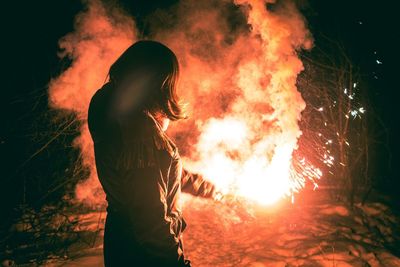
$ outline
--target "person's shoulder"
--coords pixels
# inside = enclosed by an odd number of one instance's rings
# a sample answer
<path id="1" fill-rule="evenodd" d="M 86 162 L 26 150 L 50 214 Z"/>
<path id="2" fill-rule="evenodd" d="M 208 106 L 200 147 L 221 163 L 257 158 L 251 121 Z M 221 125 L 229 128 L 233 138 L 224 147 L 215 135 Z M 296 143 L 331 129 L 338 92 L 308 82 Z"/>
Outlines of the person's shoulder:
<path id="1" fill-rule="evenodd" d="M 154 118 L 150 114 L 146 113 L 143 119 L 144 121 L 144 125 L 142 134 L 145 139 L 151 139 L 152 144 L 153 143 L 157 150 L 161 151 L 166 152 L 171 156 L 174 157 L 177 153 L 177 148 L 175 144 L 169 137 L 161 128 L 160 126 Z"/>
<path id="2" fill-rule="evenodd" d="M 158 150 L 164 151 L 168 153 L 168 155 L 172 157 L 172 158 L 176 158 L 180 156 L 179 155 L 177 147 L 174 142 L 170 139 L 168 135 L 163 132 L 156 132 L 158 133 L 154 135 L 154 143 L 155 143 Z"/>
<path id="3" fill-rule="evenodd" d="M 103 107 L 104 107 L 109 99 L 111 89 L 111 85 L 110 83 L 106 83 L 103 87 L 97 90 L 92 97 L 89 104 L 89 112 L 88 112 L 90 115 L 90 111 L 93 110 Z"/>
<path id="4" fill-rule="evenodd" d="M 143 144 L 146 149 L 147 150 L 159 151 L 157 152 L 165 155 L 164 151 L 171 156 L 175 156 L 177 152 L 176 146 L 174 143 L 159 126 L 152 116 L 145 112 L 141 112 L 135 115 L 135 117 L 131 118 L 127 121 L 121 122 L 121 127 L 122 137 L 127 147 L 134 147 L 138 144 Z"/>
<path id="5" fill-rule="evenodd" d="M 89 104 L 87 116 L 87 120 L 90 132 L 91 131 L 92 132 L 101 128 L 105 120 L 107 112 L 109 97 L 110 99 L 110 92 L 111 88 L 109 87 L 112 86 L 108 83 L 94 93 Z"/>

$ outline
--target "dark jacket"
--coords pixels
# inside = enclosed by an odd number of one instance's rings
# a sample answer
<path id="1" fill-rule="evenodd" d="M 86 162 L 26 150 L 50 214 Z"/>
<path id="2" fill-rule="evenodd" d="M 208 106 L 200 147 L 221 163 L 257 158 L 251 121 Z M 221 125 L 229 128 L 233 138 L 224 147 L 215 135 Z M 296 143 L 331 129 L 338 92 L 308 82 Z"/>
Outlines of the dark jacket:
<path id="1" fill-rule="evenodd" d="M 161 129 L 159 124 L 150 114 L 143 112 L 136 112 L 128 118 L 114 118 L 110 106 L 113 90 L 111 84 L 106 84 L 103 88 L 97 91 L 90 103 L 88 118 L 89 129 L 94 142 L 95 158 L 98 176 L 107 197 L 108 205 L 108 214 L 106 224 L 104 246 L 105 266 L 136 266 L 145 266 L 145 262 L 150 266 L 178 266 L 183 263 L 183 250 L 181 238 L 181 234 L 185 227 L 179 202 L 181 192 L 187 192 L 197 196 L 212 197 L 215 187 L 198 175 L 192 174 L 182 168 L 182 163 L 176 146 Z"/>

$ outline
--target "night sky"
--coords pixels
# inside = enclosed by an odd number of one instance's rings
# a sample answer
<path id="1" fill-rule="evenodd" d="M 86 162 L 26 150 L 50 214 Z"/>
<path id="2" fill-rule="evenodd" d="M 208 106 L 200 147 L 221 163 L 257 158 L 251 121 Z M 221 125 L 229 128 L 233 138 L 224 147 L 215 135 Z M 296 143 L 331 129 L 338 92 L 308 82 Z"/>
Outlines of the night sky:
<path id="1" fill-rule="evenodd" d="M 73 29 L 73 18 L 83 8 L 79 0 L 58 0 L 56 1 L 10 1 L 7 5 L 3 5 L 3 11 L 6 15 L 3 19 L 3 35 L 2 42 L 4 47 L 2 53 L 3 67 L 1 115 L 2 123 L 0 134 L 0 148 L 2 161 L 0 175 L 3 180 L 2 189 L 7 191 L 8 201 L 18 202 L 22 192 L 21 177 L 46 167 L 46 159 L 64 156 L 60 153 L 52 154 L 50 150 L 35 158 L 28 160 L 32 154 L 44 143 L 48 142 L 45 137 L 39 138 L 37 143 L 33 142 L 31 136 L 37 131 L 45 131 L 46 124 L 41 125 L 36 114 L 47 110 L 46 86 L 50 78 L 56 76 L 67 63 L 61 62 L 57 56 L 57 40 Z M 400 186 L 397 164 L 399 160 L 398 152 L 400 147 L 398 110 L 400 106 L 398 79 L 399 44 L 398 16 L 395 1 L 364 1 L 360 0 L 340 1 L 313 0 L 308 2 L 302 1 L 302 9 L 309 23 L 309 28 L 316 38 L 315 43 L 317 47 L 321 40 L 319 36 L 324 35 L 342 42 L 354 63 L 358 66 L 368 82 L 368 94 L 372 103 L 372 107 L 366 107 L 367 111 L 372 108 L 387 128 L 388 142 L 385 141 L 385 133 L 379 137 L 388 145 L 379 149 L 382 159 L 378 165 L 382 174 L 387 177 L 384 183 L 391 192 Z M 130 1 L 124 0 L 119 3 L 140 22 L 148 14 L 158 8 L 166 7 L 176 1 Z M 392 160 L 388 162 L 390 153 Z"/>

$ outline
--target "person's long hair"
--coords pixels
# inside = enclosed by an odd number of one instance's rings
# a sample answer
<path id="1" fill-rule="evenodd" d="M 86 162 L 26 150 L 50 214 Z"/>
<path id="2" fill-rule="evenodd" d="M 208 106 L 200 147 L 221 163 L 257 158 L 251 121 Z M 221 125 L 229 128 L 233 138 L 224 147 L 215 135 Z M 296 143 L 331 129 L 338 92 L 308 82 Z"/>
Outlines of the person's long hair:
<path id="1" fill-rule="evenodd" d="M 161 114 L 173 121 L 186 118 L 183 106 L 180 102 L 177 92 L 177 85 L 179 74 L 179 65 L 176 55 L 167 46 L 155 41 L 143 40 L 135 43 L 128 48 L 112 65 L 109 70 L 109 77 L 111 84 L 118 88 L 118 83 L 131 73 L 137 71 L 148 72 L 154 77 L 153 86 L 145 88 L 147 94 L 138 108 L 149 112 L 154 115 Z"/>

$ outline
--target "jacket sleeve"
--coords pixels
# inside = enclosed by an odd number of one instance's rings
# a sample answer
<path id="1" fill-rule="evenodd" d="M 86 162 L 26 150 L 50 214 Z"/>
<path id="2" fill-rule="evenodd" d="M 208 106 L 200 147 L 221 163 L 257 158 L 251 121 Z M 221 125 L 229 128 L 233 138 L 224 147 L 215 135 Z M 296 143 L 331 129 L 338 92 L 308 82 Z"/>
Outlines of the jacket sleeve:
<path id="1" fill-rule="evenodd" d="M 215 185 L 212 183 L 204 179 L 200 174 L 192 173 L 188 171 L 185 169 L 182 170 L 181 184 L 181 188 L 182 192 L 188 193 L 197 196 L 208 198 L 212 198 L 214 197 L 216 192 Z"/>

